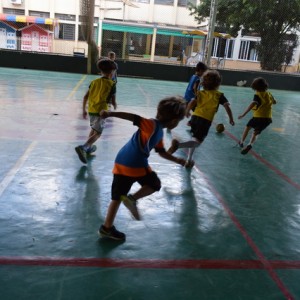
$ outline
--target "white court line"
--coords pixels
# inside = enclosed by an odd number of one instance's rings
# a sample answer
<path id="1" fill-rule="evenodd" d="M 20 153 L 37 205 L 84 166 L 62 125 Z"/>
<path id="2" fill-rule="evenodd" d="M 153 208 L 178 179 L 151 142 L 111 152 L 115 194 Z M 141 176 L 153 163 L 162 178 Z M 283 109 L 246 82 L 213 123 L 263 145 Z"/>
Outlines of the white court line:
<path id="1" fill-rule="evenodd" d="M 0 183 L 0 198 L 9 184 L 11 183 L 15 176 L 29 156 L 32 151 L 36 146 L 37 145 L 37 141 L 33 141 L 29 146 L 24 153 L 19 159 L 14 166 L 7 174 L 4 178 Z M 70 100 L 71 98 L 75 93 L 84 81 L 86 79 L 87 75 L 83 75 L 81 79 L 76 85 L 70 93 L 67 98 L 67 100 Z"/>
<path id="2" fill-rule="evenodd" d="M 11 169 L 0 183 L 0 198 L 7 187 L 11 182 L 14 178 L 16 174 L 20 169 L 29 156 L 32 151 L 36 146 L 37 142 L 35 141 L 33 142 L 32 142 L 26 150 L 24 154 L 21 156 L 12 169 Z"/>

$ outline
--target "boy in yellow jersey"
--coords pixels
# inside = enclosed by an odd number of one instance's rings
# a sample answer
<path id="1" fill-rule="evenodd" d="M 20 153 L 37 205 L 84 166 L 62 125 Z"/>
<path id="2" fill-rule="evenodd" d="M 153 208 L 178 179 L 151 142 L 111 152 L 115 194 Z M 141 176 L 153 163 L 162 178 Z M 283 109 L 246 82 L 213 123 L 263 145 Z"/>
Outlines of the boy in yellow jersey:
<path id="1" fill-rule="evenodd" d="M 83 102 L 82 109 L 83 109 L 82 116 L 86 119 L 89 113 L 90 125 L 91 129 L 87 140 L 84 144 L 78 146 L 74 148 L 79 158 L 83 163 L 87 164 L 87 155 L 92 153 L 96 151 L 96 145 L 93 144 L 98 140 L 101 135 L 104 128 L 104 119 L 100 115 L 101 110 L 108 110 L 108 102 L 111 98 L 113 106 L 115 110 L 117 106 L 115 98 L 111 96 L 115 95 L 115 87 L 116 83 L 112 79 L 113 74 L 116 69 L 116 64 L 112 60 L 108 59 L 100 59 L 97 63 L 97 67 L 100 71 L 102 76 L 100 78 L 96 79 L 91 82 L 88 90 L 83 98 Z M 88 113 L 86 107 L 88 103 Z"/>
<path id="2" fill-rule="evenodd" d="M 238 144 L 242 149 L 241 154 L 245 155 L 250 151 L 259 134 L 267 127 L 272 123 L 272 105 L 277 103 L 276 101 L 270 92 L 268 92 L 268 84 L 264 78 L 259 77 L 254 79 L 251 85 L 251 89 L 255 90 L 255 94 L 253 100 L 250 105 L 246 108 L 245 112 L 238 117 L 238 119 L 242 119 L 249 111 L 253 110 L 253 118 L 249 120 L 246 126 L 242 135 L 241 139 Z M 254 129 L 248 145 L 244 148 L 244 142 L 249 132 L 252 128 Z"/>
<path id="3" fill-rule="evenodd" d="M 188 103 L 186 111 L 186 117 L 190 117 L 190 111 L 193 110 L 191 121 L 191 132 L 194 139 L 183 142 L 173 139 L 171 147 L 168 149 L 168 153 L 172 154 L 179 148 L 189 148 L 188 159 L 185 167 L 189 168 L 193 167 L 194 163 L 192 159 L 194 151 L 203 142 L 207 135 L 215 115 L 220 104 L 224 107 L 228 115 L 230 124 L 234 126 L 234 122 L 230 105 L 223 93 L 218 90 L 221 83 L 221 77 L 218 71 L 212 70 L 207 70 L 202 77 L 202 82 L 203 90 L 197 91 L 196 98 Z"/>

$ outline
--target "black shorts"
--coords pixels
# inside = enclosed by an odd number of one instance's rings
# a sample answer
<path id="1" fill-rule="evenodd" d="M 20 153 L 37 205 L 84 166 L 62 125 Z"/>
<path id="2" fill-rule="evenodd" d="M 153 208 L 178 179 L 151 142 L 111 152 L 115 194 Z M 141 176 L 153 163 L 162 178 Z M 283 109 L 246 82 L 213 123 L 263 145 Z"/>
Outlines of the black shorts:
<path id="1" fill-rule="evenodd" d="M 252 120 L 251 118 L 247 124 L 247 127 L 249 127 L 253 128 L 256 134 L 259 134 L 267 127 L 272 123 L 272 119 L 270 118 L 257 118 L 253 117 Z"/>
<path id="2" fill-rule="evenodd" d="M 211 126 L 211 121 L 208 120 L 198 116 L 193 115 L 191 118 L 190 125 L 191 123 L 191 130 L 192 136 L 196 138 L 199 142 L 202 142 L 206 137 L 208 133 Z"/>
<path id="3" fill-rule="evenodd" d="M 153 171 L 142 177 L 133 177 L 121 175 L 114 175 L 113 180 L 111 191 L 111 196 L 113 200 L 117 200 L 119 201 L 121 196 L 123 195 L 127 195 L 129 192 L 132 186 L 135 182 L 138 182 L 141 186 L 145 186 L 145 185 L 150 187 L 155 191 L 159 191 L 161 187 L 161 182 L 157 175 L 154 171 Z"/>

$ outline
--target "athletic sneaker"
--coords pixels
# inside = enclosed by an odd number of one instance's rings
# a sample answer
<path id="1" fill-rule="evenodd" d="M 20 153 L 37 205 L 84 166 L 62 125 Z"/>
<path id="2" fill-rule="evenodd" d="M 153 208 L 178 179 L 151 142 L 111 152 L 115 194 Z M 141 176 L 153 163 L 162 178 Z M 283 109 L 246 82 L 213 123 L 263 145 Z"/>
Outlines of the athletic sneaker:
<path id="1" fill-rule="evenodd" d="M 123 233 L 119 231 L 113 225 L 111 228 L 107 228 L 103 225 L 101 225 L 99 229 L 99 235 L 102 237 L 104 237 L 116 240 L 123 240 L 123 242 L 126 238 L 126 235 Z"/>
<path id="2" fill-rule="evenodd" d="M 194 164 L 194 161 L 192 160 L 188 160 L 187 162 L 186 160 L 185 167 L 186 168 L 193 168 Z"/>
<path id="3" fill-rule="evenodd" d="M 247 145 L 246 147 L 242 149 L 241 154 L 245 155 L 246 154 L 251 150 L 252 146 L 251 145 Z"/>
<path id="4" fill-rule="evenodd" d="M 122 197 L 121 195 L 121 200 L 126 207 L 131 213 L 133 217 L 137 220 L 139 220 L 141 219 L 137 208 L 137 202 L 133 197 L 132 195 L 126 195 L 128 196 L 123 195 Z"/>
<path id="5" fill-rule="evenodd" d="M 97 146 L 96 145 L 92 145 L 91 147 L 86 150 L 87 155 L 88 154 L 91 154 L 95 152 L 97 150 Z"/>
<path id="6" fill-rule="evenodd" d="M 239 147 L 242 148 L 244 147 L 243 143 L 239 141 L 238 144 Z"/>
<path id="7" fill-rule="evenodd" d="M 171 145 L 167 152 L 170 154 L 172 154 L 177 151 L 177 150 L 179 146 L 179 141 L 175 139 L 173 139 L 171 143 Z"/>
<path id="8" fill-rule="evenodd" d="M 87 159 L 85 150 L 84 150 L 83 146 L 77 146 L 76 148 L 75 146 L 75 150 L 78 155 L 78 156 L 81 161 L 82 162 L 86 164 L 87 163 Z"/>

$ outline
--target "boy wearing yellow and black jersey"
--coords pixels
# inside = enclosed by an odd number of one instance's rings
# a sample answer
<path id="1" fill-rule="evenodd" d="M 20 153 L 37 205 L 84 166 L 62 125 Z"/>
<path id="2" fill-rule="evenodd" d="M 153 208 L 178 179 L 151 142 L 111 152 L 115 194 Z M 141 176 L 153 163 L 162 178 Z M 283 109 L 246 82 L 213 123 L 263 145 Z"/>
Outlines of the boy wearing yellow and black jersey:
<path id="1" fill-rule="evenodd" d="M 253 100 L 247 108 L 244 113 L 239 116 L 238 119 L 242 119 L 248 112 L 253 111 L 253 117 L 250 119 L 245 128 L 240 141 L 239 140 L 239 145 L 242 149 L 241 154 L 245 155 L 250 151 L 259 134 L 267 127 L 272 123 L 272 105 L 277 103 L 273 96 L 268 90 L 268 84 L 264 78 L 259 77 L 254 79 L 251 85 L 252 89 L 255 90 L 255 94 Z M 254 129 L 248 145 L 244 148 L 244 142 L 249 132 L 252 128 Z"/>
<path id="2" fill-rule="evenodd" d="M 207 135 L 215 115 L 218 109 L 219 105 L 222 105 L 225 109 L 228 115 L 230 124 L 234 126 L 234 122 L 230 105 L 223 93 L 218 90 L 221 83 L 221 77 L 218 71 L 208 70 L 202 75 L 202 82 L 203 90 L 197 91 L 196 98 L 189 103 L 186 110 L 186 117 L 190 117 L 190 111 L 193 110 L 192 116 L 190 122 L 193 139 L 185 142 L 180 142 L 175 139 L 172 140 L 172 144 L 168 151 L 170 154 L 175 152 L 179 148 L 189 148 L 188 157 L 186 167 L 192 167 L 194 164 L 192 157 L 195 150 L 203 142 Z"/>
<path id="3" fill-rule="evenodd" d="M 100 71 L 102 76 L 100 78 L 96 79 L 91 82 L 88 90 L 84 96 L 83 100 L 82 109 L 82 116 L 86 119 L 88 114 L 89 116 L 91 129 L 87 140 L 84 144 L 78 146 L 74 148 L 79 158 L 83 163 L 87 163 L 87 154 L 90 154 L 96 151 L 96 145 L 93 144 L 98 140 L 101 135 L 104 128 L 104 119 L 100 115 L 100 111 L 109 109 L 108 103 L 112 98 L 112 104 L 115 110 L 117 106 L 115 98 L 113 95 L 115 95 L 116 83 L 112 79 L 113 74 L 116 69 L 116 64 L 112 60 L 108 59 L 102 59 L 98 61 L 97 66 Z M 88 111 L 85 109 L 88 103 Z"/>

